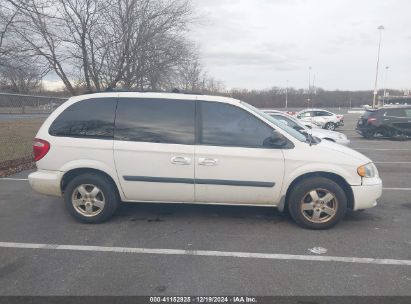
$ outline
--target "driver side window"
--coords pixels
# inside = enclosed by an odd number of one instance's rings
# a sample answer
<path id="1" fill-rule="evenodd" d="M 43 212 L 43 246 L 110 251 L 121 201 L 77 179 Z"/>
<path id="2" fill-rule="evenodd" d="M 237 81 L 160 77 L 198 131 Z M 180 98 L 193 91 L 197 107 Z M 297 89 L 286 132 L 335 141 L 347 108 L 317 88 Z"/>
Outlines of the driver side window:
<path id="1" fill-rule="evenodd" d="M 248 112 L 242 109 L 232 105 L 216 102 L 209 102 L 203 101 L 199 103 L 201 108 L 201 116 L 199 140 L 200 144 L 207 145 L 226 146 L 249 147 L 265 147 L 267 141 L 272 135 L 273 129 L 256 117 Z"/>

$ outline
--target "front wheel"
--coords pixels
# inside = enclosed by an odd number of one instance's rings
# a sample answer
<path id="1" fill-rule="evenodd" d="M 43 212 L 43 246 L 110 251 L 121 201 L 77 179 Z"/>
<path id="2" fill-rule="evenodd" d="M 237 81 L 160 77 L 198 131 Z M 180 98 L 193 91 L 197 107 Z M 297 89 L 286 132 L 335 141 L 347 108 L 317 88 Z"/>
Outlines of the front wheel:
<path id="1" fill-rule="evenodd" d="M 314 229 L 326 229 L 331 227 L 338 223 L 345 215 L 347 207 L 347 198 L 343 189 L 336 183 L 329 179 L 321 177 L 314 177 L 302 181 L 293 188 L 288 200 L 288 209 L 291 216 L 296 223 L 303 228 Z"/>
<path id="2" fill-rule="evenodd" d="M 117 208 L 119 200 L 118 195 L 115 188 L 107 178 L 97 174 L 89 173 L 74 177 L 68 184 L 64 193 L 64 198 L 66 206 L 69 211 L 74 218 L 81 222 L 88 223 L 99 223 L 104 221 L 111 217 Z"/>
<path id="3" fill-rule="evenodd" d="M 363 137 L 367 139 L 374 139 L 375 135 L 375 131 L 371 130 L 366 130 L 368 131 L 363 131 Z"/>
<path id="4" fill-rule="evenodd" d="M 336 129 L 336 125 L 334 123 L 330 122 L 329 122 L 325 125 L 325 129 L 332 131 L 334 131 Z"/>

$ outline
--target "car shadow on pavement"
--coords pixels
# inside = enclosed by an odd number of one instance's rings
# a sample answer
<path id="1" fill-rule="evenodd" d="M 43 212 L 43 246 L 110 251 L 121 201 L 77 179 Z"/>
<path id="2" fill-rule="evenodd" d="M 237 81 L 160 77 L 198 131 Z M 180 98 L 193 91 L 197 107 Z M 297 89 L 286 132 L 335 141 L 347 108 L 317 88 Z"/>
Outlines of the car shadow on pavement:
<path id="1" fill-rule="evenodd" d="M 127 219 L 131 221 L 137 221 L 160 222 L 173 218 L 178 219 L 186 217 L 197 218 L 209 218 L 254 219 L 264 220 L 276 222 L 280 222 L 285 220 L 289 220 L 287 214 L 283 214 L 275 208 L 271 207 L 230 206 L 218 205 L 175 204 L 158 203 L 122 203 L 115 214 L 115 218 L 122 220 Z"/>

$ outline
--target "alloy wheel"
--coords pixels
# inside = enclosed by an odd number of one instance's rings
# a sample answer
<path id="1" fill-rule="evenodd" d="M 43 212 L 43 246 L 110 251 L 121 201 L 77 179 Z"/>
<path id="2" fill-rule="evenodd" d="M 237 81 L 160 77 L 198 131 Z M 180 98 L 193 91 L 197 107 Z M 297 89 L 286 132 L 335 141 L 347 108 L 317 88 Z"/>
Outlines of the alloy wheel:
<path id="1" fill-rule="evenodd" d="M 105 198 L 104 194 L 97 186 L 90 184 L 82 184 L 75 188 L 72 194 L 72 204 L 75 210 L 80 214 L 87 217 L 92 217 L 97 215 L 101 213 L 104 208 L 105 204 Z"/>
<path id="2" fill-rule="evenodd" d="M 324 189 L 317 188 L 312 190 L 305 194 L 301 202 L 301 211 L 304 217 L 311 222 L 316 223 L 324 223 L 330 221 L 335 215 L 337 213 L 338 203 L 336 196 L 328 190 Z"/>

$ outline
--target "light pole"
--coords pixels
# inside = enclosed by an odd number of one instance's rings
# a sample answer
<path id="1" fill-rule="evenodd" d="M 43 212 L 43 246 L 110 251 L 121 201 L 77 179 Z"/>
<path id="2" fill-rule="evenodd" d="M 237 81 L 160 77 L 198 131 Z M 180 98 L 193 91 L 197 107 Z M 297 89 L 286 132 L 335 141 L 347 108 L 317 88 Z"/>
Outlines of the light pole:
<path id="1" fill-rule="evenodd" d="M 287 110 L 288 104 L 288 80 L 286 81 L 285 96 L 285 107 Z"/>
<path id="2" fill-rule="evenodd" d="M 384 88 L 384 90 L 382 104 L 384 107 L 385 97 L 386 97 L 387 83 L 388 74 L 389 66 L 386 66 L 385 69 L 386 73 L 385 71 Z"/>
<path id="3" fill-rule="evenodd" d="M 311 90 L 311 72 L 312 68 L 313 67 L 309 66 L 309 73 L 308 77 L 309 75 L 308 84 L 308 92 L 312 91 Z"/>
<path id="4" fill-rule="evenodd" d="M 308 97 L 307 101 L 308 101 L 307 105 L 308 109 L 310 107 L 311 95 L 311 72 L 312 68 L 313 67 L 309 66 L 309 73 L 308 77 L 309 75 L 308 84 Z"/>
<path id="5" fill-rule="evenodd" d="M 381 25 L 376 28 L 379 30 L 379 37 L 378 52 L 376 70 L 375 83 L 374 87 L 373 104 L 373 108 L 377 107 L 376 106 L 376 103 L 378 91 L 377 84 L 378 86 L 378 74 L 379 66 L 380 54 L 382 35 L 382 30 L 384 30 L 384 26 Z"/>

